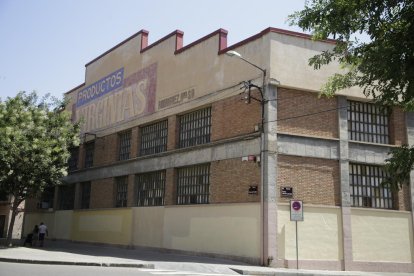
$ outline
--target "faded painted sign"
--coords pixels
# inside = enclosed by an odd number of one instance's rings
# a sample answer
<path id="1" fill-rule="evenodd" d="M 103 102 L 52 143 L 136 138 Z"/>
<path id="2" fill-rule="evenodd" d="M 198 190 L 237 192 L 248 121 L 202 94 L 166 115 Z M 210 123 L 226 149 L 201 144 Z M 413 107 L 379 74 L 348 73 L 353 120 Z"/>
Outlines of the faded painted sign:
<path id="1" fill-rule="evenodd" d="M 78 120 L 83 118 L 84 122 L 82 125 L 82 133 L 107 128 L 119 123 L 153 113 L 155 110 L 155 99 L 157 71 L 157 64 L 155 63 L 124 78 L 124 70 L 122 68 L 104 77 L 78 92 L 76 106 L 76 119 Z"/>

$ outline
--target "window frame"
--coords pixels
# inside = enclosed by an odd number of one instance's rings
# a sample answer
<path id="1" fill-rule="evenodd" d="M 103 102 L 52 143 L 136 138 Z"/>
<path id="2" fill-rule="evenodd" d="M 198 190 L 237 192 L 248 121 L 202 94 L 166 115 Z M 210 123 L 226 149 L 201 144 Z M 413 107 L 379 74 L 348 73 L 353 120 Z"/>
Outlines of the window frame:
<path id="1" fill-rule="evenodd" d="M 121 161 L 130 159 L 131 155 L 132 139 L 132 130 L 129 130 L 118 133 L 118 160 Z"/>
<path id="2" fill-rule="evenodd" d="M 70 155 L 70 156 L 68 160 L 68 170 L 69 172 L 73 171 L 78 170 L 79 154 L 79 147 L 74 147 L 69 149 Z"/>
<path id="3" fill-rule="evenodd" d="M 165 194 L 166 172 L 165 170 L 160 170 L 160 171 L 156 171 L 138 174 L 135 175 L 135 187 L 136 191 L 135 196 L 135 205 L 140 207 L 155 206 L 165 206 Z"/>
<path id="4" fill-rule="evenodd" d="M 120 208 L 127 207 L 128 197 L 128 176 L 122 176 L 120 177 L 116 177 L 115 180 L 115 206 L 116 208 Z"/>
<path id="5" fill-rule="evenodd" d="M 386 144 L 390 144 L 390 110 L 386 107 L 379 106 L 372 103 L 362 102 L 347 100 L 347 112 L 348 134 L 348 139 L 351 141 L 356 141 L 372 143 Z"/>
<path id="6" fill-rule="evenodd" d="M 93 167 L 94 160 L 95 142 L 93 141 L 84 144 L 84 168 L 88 168 Z"/>
<path id="7" fill-rule="evenodd" d="M 91 189 L 91 183 L 89 180 L 88 182 L 84 182 L 80 183 L 80 193 L 81 191 L 80 200 L 80 209 L 89 209 L 90 207 Z M 85 190 L 85 187 L 89 187 L 87 188 Z"/>
<path id="8" fill-rule="evenodd" d="M 142 156 L 148 155 L 155 154 L 167 151 L 168 139 L 168 120 L 164 120 L 147 125 L 140 127 L 140 146 L 139 155 Z"/>
<path id="9" fill-rule="evenodd" d="M 180 148 L 185 148 L 205 144 L 210 143 L 211 139 L 212 115 L 212 110 L 211 106 L 204 108 L 193 111 L 179 116 L 178 146 Z"/>
<path id="10" fill-rule="evenodd" d="M 349 162 L 349 180 L 350 192 L 351 206 L 361 208 L 390 209 L 394 209 L 395 198 L 392 190 L 387 187 L 381 187 L 382 180 L 386 178 L 386 174 L 379 165 L 364 164 L 358 163 L 353 163 Z"/>
<path id="11" fill-rule="evenodd" d="M 63 185 L 59 186 L 59 210 L 73 210 L 75 206 L 75 188 L 74 184 L 71 184 L 67 185 Z"/>
<path id="12" fill-rule="evenodd" d="M 210 198 L 210 173 L 211 175 L 210 167 L 210 163 L 205 163 L 192 166 L 181 167 L 177 169 L 176 182 L 176 186 L 177 190 L 176 195 L 176 204 L 179 205 L 204 204 L 209 204 Z"/>

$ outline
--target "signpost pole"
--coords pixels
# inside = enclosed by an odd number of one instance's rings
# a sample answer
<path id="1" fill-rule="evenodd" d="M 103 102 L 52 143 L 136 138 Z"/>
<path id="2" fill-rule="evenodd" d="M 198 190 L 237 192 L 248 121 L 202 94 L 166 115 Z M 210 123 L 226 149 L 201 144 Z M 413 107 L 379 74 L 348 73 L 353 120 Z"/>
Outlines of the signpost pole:
<path id="1" fill-rule="evenodd" d="M 296 258 L 297 270 L 298 268 L 298 221 L 295 221 L 296 227 Z"/>
<path id="2" fill-rule="evenodd" d="M 291 221 L 295 221 L 296 243 L 296 265 L 297 269 L 299 269 L 298 247 L 298 221 L 302 221 L 304 220 L 303 215 L 303 202 L 300 200 L 291 200 L 290 203 L 290 219 Z"/>

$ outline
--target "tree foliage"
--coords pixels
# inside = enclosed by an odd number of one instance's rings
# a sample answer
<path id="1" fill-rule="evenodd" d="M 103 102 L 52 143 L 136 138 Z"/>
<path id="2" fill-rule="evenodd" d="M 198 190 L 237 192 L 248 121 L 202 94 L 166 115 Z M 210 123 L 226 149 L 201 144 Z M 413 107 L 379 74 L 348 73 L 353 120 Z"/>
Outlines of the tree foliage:
<path id="1" fill-rule="evenodd" d="M 414 162 L 414 148 L 404 145 L 397 148 L 392 149 L 390 153 L 391 157 L 386 160 L 386 163 L 384 168 L 388 175 L 382 184 L 390 187 L 395 190 L 396 189 L 401 189 L 404 184 L 409 184 L 410 175 Z"/>
<path id="2" fill-rule="evenodd" d="M 343 68 L 349 69 L 345 73 L 332 76 L 322 90 L 327 95 L 333 95 L 336 91 L 353 86 L 362 87 L 365 95 L 373 97 L 377 102 L 387 105 L 401 105 L 410 110 L 414 110 L 414 1 L 408 0 L 314 0 L 308 2 L 303 10 L 297 12 L 290 16 L 290 22 L 299 26 L 305 31 L 311 31 L 315 39 L 323 39 L 334 38 L 336 43 L 332 50 L 325 51 L 311 58 L 308 63 L 317 69 L 335 60 L 339 62 Z M 368 37 L 362 40 L 361 37 Z"/>
<path id="3" fill-rule="evenodd" d="M 386 106 L 400 106 L 409 111 L 414 111 L 414 1 L 410 0 L 312 0 L 306 2 L 304 10 L 292 14 L 289 18 L 291 24 L 297 25 L 305 31 L 310 31 L 314 39 L 319 40 L 333 38 L 336 42 L 332 49 L 316 55 L 309 60 L 309 65 L 317 69 L 334 61 L 338 62 L 343 70 L 343 73 L 334 74 L 321 89 L 324 95 L 333 96 L 337 91 L 354 86 L 362 87 L 365 96 L 373 98 L 376 103 Z M 391 157 L 386 160 L 385 170 L 389 176 L 384 183 L 394 189 L 400 188 L 405 183 L 409 183 L 409 176 L 414 164 L 414 147 L 404 146 L 390 151 Z"/>
<path id="4" fill-rule="evenodd" d="M 71 122 L 69 115 L 64 109 L 63 102 L 51 102 L 47 97 L 40 100 L 35 92 L 28 94 L 22 92 L 13 98 L 9 98 L 5 101 L 0 101 L 0 192 L 10 195 L 12 199 L 12 222 L 9 227 L 8 238 L 10 242 L 14 219 L 21 202 L 28 198 L 39 196 L 46 186 L 59 184 L 63 176 L 67 175 L 67 161 L 70 154 L 68 148 L 79 144 L 79 125 Z"/>

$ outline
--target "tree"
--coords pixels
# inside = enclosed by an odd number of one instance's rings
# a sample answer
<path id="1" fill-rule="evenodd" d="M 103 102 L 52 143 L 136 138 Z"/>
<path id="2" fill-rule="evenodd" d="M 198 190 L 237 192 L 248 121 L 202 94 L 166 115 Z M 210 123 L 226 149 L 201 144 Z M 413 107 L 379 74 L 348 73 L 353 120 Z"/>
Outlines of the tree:
<path id="1" fill-rule="evenodd" d="M 12 233 L 16 216 L 19 211 L 18 207 L 25 199 L 39 196 L 47 186 L 60 184 L 63 176 L 67 175 L 67 161 L 70 155 L 68 148 L 79 144 L 79 124 L 71 122 L 69 113 L 64 110 L 64 104 L 60 102 L 50 102 L 47 97 L 40 100 L 35 92 L 28 94 L 21 92 L 17 96 L 0 102 L 0 191 L 11 196 L 11 218 L 7 236 L 7 244 L 11 246 Z"/>
<path id="2" fill-rule="evenodd" d="M 297 25 L 305 31 L 310 31 L 314 39 L 321 40 L 331 38 L 335 39 L 336 43 L 331 50 L 325 51 L 311 58 L 308 64 L 317 69 L 336 60 L 345 71 L 341 74 L 334 74 L 321 89 L 323 95 L 332 96 L 339 90 L 355 86 L 361 87 L 365 96 L 373 98 L 374 102 L 387 106 L 401 106 L 407 111 L 414 111 L 414 1 L 410 0 L 307 0 L 304 10 L 293 13 L 289 18 L 291 24 Z M 414 158 L 407 159 L 414 149 L 406 146 L 391 152 L 391 158 L 387 159 L 385 169 L 390 175 L 387 184 L 394 188 L 400 187 L 401 183 L 408 182 L 409 172 L 413 166 Z M 410 170 L 395 167 L 404 163 L 409 165 Z"/>

